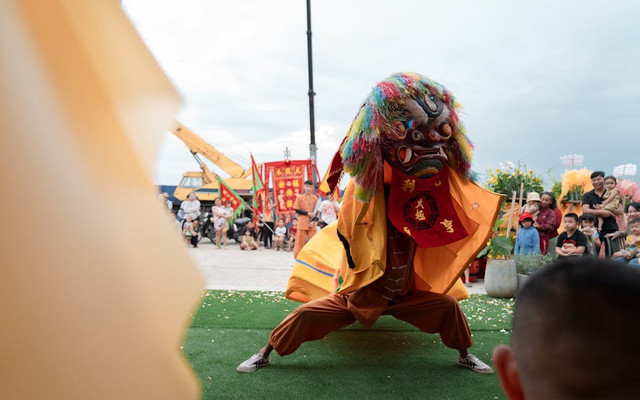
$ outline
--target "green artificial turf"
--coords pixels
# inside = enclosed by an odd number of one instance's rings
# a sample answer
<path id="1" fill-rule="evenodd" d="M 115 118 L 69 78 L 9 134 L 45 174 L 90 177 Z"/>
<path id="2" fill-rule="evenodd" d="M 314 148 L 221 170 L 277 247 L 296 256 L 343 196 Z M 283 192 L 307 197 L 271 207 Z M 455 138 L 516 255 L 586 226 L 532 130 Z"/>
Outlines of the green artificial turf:
<path id="1" fill-rule="evenodd" d="M 438 335 L 425 334 L 408 324 L 388 316 L 382 316 L 370 331 L 357 324 L 333 333 L 321 340 L 303 344 L 294 354 L 282 358 L 273 352 L 271 358 L 272 366 L 250 374 L 240 374 L 235 371 L 237 365 L 256 352 L 265 344 L 271 330 L 291 311 L 300 304 L 285 299 L 280 292 L 209 291 L 203 295 L 203 301 L 193 320 L 184 345 L 184 351 L 203 384 L 203 399 L 440 399 L 504 399 L 496 375 L 481 375 L 455 366 L 457 351 L 449 349 L 442 344 Z M 461 303 L 473 333 L 474 344 L 471 351 L 488 363 L 494 347 L 501 343 L 508 343 L 513 301 L 494 299 L 484 296 L 475 295 Z"/>

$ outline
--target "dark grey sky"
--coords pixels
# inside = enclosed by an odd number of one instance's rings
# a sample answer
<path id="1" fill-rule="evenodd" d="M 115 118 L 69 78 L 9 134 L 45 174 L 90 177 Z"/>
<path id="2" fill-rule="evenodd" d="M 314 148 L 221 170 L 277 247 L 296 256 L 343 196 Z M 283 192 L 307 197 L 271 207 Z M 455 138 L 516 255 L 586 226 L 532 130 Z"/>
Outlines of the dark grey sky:
<path id="1" fill-rule="evenodd" d="M 476 149 L 473 168 L 481 174 L 503 161 L 522 162 L 544 177 L 548 188 L 553 178 L 558 179 L 563 170 L 559 157 L 565 154 L 584 154 L 586 167 L 611 172 L 615 165 L 638 162 L 640 123 L 640 26 L 640 1 L 408 1 L 312 1 L 317 143 L 320 173 L 324 171 L 364 97 L 377 81 L 396 71 L 414 71 L 428 76 L 447 86 L 464 106 L 463 120 Z M 291 148 L 293 158 L 308 158 L 308 123 L 305 0 L 227 2 L 151 0 L 124 0 L 124 9 L 184 99 L 184 106 L 177 118 L 219 149 L 247 166 L 250 150 L 258 162 L 282 159 L 285 146 Z M 175 185 L 185 170 L 197 170 L 197 166 L 181 142 L 167 134 L 156 168 L 156 182 Z"/>

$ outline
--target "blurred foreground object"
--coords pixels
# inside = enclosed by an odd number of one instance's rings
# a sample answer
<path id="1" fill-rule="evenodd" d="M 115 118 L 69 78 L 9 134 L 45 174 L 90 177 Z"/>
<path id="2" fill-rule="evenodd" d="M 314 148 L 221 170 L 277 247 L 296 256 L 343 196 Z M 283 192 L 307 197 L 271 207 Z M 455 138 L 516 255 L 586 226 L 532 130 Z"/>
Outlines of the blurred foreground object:
<path id="1" fill-rule="evenodd" d="M 152 165 L 162 133 L 170 126 L 180 99 L 124 15 L 118 1 L 1 0 L 0 9 L 0 113 L 4 125 L 0 140 L 0 183 L 5 190 L 0 202 L 3 219 L 0 246 L 0 398 L 11 399 L 192 399 L 200 397 L 199 385 L 180 350 L 190 314 L 198 302 L 203 281 L 171 226 L 157 198 L 151 177 Z"/>

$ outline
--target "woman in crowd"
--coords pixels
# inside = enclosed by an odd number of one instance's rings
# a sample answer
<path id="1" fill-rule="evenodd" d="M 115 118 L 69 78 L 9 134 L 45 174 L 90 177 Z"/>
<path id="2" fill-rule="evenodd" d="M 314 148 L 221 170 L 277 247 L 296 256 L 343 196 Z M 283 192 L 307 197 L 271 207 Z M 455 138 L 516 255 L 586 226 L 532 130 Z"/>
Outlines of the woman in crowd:
<path id="1" fill-rule="evenodd" d="M 181 203 L 180 209 L 183 211 L 184 217 L 191 216 L 192 221 L 196 219 L 200 216 L 200 209 L 201 205 L 195 193 L 191 192 L 188 196 L 186 200 Z"/>
<path id="2" fill-rule="evenodd" d="M 551 198 L 551 202 L 549 208 L 553 210 L 555 214 L 556 220 L 555 226 L 550 235 L 550 238 L 548 252 L 555 257 L 555 250 L 557 238 L 559 234 L 558 230 L 563 222 L 563 217 L 562 212 L 557 205 L 557 201 L 554 194 L 551 192 L 543 192 L 542 195 L 544 196 L 548 196 Z"/>
<path id="3" fill-rule="evenodd" d="M 538 231 L 540 239 L 540 253 L 546 255 L 548 251 L 550 238 L 554 230 L 557 231 L 556 222 L 556 215 L 554 209 L 556 205 L 554 195 L 549 192 L 543 192 L 540 198 L 541 198 L 540 212 L 537 219 L 533 225 Z"/>
<path id="4" fill-rule="evenodd" d="M 222 205 L 222 201 L 220 197 L 219 197 L 214 200 L 214 205 L 211 209 L 212 215 L 213 215 L 212 220 L 214 226 L 215 234 L 215 242 L 218 248 L 220 248 L 222 239 L 224 238 L 224 246 L 226 250 L 226 238 L 223 232 L 224 229 L 227 224 L 227 220 L 226 209 Z"/>
<path id="5" fill-rule="evenodd" d="M 627 211 L 627 222 L 637 218 L 640 218 L 640 202 L 633 202 L 629 204 Z M 617 232 L 606 234 L 605 238 L 611 239 L 624 238 L 628 235 L 626 231 L 617 231 Z"/>

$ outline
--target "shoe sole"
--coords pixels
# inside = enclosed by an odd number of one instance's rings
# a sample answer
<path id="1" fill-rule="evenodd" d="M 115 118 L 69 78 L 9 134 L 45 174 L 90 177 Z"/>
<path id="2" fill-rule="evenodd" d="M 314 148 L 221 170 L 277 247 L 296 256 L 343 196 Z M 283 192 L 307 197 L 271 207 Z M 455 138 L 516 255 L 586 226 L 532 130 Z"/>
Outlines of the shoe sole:
<path id="1" fill-rule="evenodd" d="M 259 366 L 252 370 L 242 370 L 238 368 L 235 370 L 239 373 L 249 373 L 257 371 L 257 370 L 268 366 L 272 364 L 268 363 Z"/>
<path id="2" fill-rule="evenodd" d="M 467 369 L 480 374 L 492 374 L 495 372 L 492 370 L 481 370 L 470 368 L 469 366 L 462 364 L 456 364 L 458 367 Z"/>

